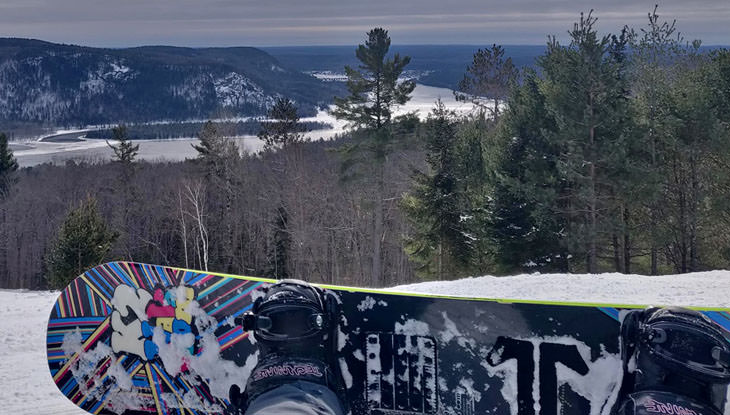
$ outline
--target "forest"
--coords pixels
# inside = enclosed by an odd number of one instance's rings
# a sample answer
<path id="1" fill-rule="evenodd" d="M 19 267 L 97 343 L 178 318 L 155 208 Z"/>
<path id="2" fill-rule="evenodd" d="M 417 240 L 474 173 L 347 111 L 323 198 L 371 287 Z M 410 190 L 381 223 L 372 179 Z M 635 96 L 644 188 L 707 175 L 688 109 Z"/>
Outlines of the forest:
<path id="1" fill-rule="evenodd" d="M 126 138 L 133 140 L 154 140 L 196 137 L 205 123 L 203 122 L 169 122 L 165 123 L 136 124 L 126 125 Z M 261 129 L 261 123 L 257 118 L 252 120 L 236 121 L 219 121 L 218 124 L 226 133 L 233 136 L 256 135 Z M 315 121 L 299 122 L 299 127 L 301 131 L 309 131 L 332 128 L 332 126 L 326 123 Z M 111 139 L 113 136 L 113 128 L 107 128 L 103 129 L 93 130 L 85 134 L 86 138 L 103 139 Z"/>
<path id="2" fill-rule="evenodd" d="M 18 169 L 4 135 L 0 137 L 0 288 L 56 288 L 97 262 L 120 259 L 231 273 L 374 287 L 390 286 L 422 279 L 448 279 L 483 274 L 505 275 L 529 272 L 610 272 L 653 274 L 679 273 L 730 267 L 730 50 L 702 48 L 700 40 L 684 40 L 672 20 L 663 20 L 654 9 L 645 26 L 608 34 L 598 33 L 594 13 L 581 14 L 565 44 L 551 37 L 535 68 L 518 69 L 500 45 L 478 49 L 459 84 L 456 98 L 475 103 L 475 112 L 459 117 L 437 102 L 427 120 L 391 114 L 407 101 L 416 84 L 399 78 L 411 58 L 388 53 L 391 40 L 386 29 L 374 28 L 355 52 L 360 65 L 346 68 L 348 93 L 336 99 L 332 115 L 349 122 L 351 130 L 332 140 L 305 141 L 294 101 L 279 98 L 258 133 L 266 145 L 262 154 L 241 154 L 225 127 L 209 121 L 200 127 L 197 159 L 182 162 L 152 163 L 135 160 L 137 148 L 123 127 L 114 128 L 115 160 Z"/>

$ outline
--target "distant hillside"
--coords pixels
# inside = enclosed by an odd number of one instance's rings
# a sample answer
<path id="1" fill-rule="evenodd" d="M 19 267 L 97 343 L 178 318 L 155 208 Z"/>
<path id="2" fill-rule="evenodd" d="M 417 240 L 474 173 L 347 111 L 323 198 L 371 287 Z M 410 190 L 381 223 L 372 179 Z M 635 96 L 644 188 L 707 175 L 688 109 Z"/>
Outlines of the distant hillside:
<path id="1" fill-rule="evenodd" d="M 298 102 L 302 115 L 314 114 L 317 106 L 329 103 L 342 87 L 322 82 L 287 66 L 260 49 L 248 47 L 222 48 L 189 48 L 154 46 L 123 49 L 105 49 L 55 44 L 36 40 L 0 38 L 0 124 L 22 121 L 61 125 L 148 121 L 164 119 L 176 120 L 205 118 L 220 110 L 233 115 L 256 115 L 265 113 L 277 96 L 286 96 Z"/>
<path id="2" fill-rule="evenodd" d="M 476 51 L 480 48 L 488 47 L 492 45 L 393 45 L 390 52 L 412 57 L 411 63 L 407 67 L 411 74 L 417 76 L 420 83 L 433 86 L 455 89 L 458 83 L 462 78 Z M 282 63 L 292 68 L 303 72 L 322 71 L 330 71 L 338 73 L 344 73 L 344 65 L 356 66 L 358 63 L 355 56 L 356 46 L 307 46 L 305 47 L 268 47 L 263 49 Z M 534 65 L 536 58 L 544 53 L 545 45 L 510 45 L 505 47 L 506 55 L 512 58 L 514 63 L 520 67 Z"/>
<path id="3" fill-rule="evenodd" d="M 472 62 L 474 53 L 481 48 L 489 48 L 491 44 L 482 45 L 392 45 L 391 52 L 412 57 L 411 63 L 406 67 L 406 74 L 417 78 L 419 83 L 432 86 L 456 89 L 467 68 Z M 344 66 L 349 65 L 355 67 L 358 63 L 355 56 L 356 46 L 297 46 L 295 47 L 273 47 L 261 48 L 285 65 L 301 72 L 313 72 L 330 71 L 330 79 L 337 79 L 336 74 L 344 74 Z M 518 68 L 535 66 L 537 58 L 545 53 L 546 45 L 504 45 L 505 55 L 511 58 Z M 704 54 L 727 46 L 708 45 L 699 48 Z"/>

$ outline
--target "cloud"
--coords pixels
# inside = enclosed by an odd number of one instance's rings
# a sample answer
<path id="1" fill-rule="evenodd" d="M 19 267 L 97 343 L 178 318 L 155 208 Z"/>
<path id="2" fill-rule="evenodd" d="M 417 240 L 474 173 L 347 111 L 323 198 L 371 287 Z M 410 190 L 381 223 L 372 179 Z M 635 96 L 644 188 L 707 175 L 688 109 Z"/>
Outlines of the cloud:
<path id="1" fill-rule="evenodd" d="M 581 12 L 595 7 L 599 31 L 616 31 L 624 25 L 642 26 L 652 5 L 633 1 L 592 2 L 580 0 L 527 1 L 465 0 L 450 1 L 438 0 L 373 0 L 366 2 L 351 0 L 278 0 L 274 2 L 239 0 L 129 0 L 113 2 L 100 2 L 96 0 L 4 0 L 0 6 L 0 36 L 29 37 L 62 42 L 98 46 L 126 46 L 146 44 L 168 44 L 193 46 L 234 45 L 354 44 L 362 42 L 365 31 L 377 25 L 389 29 L 395 43 L 543 43 L 548 34 L 563 37 Z M 730 2 L 726 0 L 703 0 L 701 8 L 692 2 L 670 0 L 662 3 L 659 11 L 663 18 L 678 19 L 678 27 L 689 39 L 702 38 L 706 44 L 729 43 Z"/>

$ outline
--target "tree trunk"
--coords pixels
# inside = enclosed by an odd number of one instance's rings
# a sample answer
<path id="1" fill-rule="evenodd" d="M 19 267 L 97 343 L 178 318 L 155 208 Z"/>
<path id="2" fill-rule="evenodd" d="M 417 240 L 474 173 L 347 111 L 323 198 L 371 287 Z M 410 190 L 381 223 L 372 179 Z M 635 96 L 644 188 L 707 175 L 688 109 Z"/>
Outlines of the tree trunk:
<path id="1" fill-rule="evenodd" d="M 595 150 L 595 126 L 591 126 L 589 133 L 590 137 L 590 146 L 589 150 L 591 158 L 589 168 L 590 186 L 589 190 L 590 216 L 589 255 L 588 268 L 589 273 L 597 273 L 597 208 L 596 181 Z"/>
<path id="2" fill-rule="evenodd" d="M 658 222 L 657 215 L 657 204 L 656 197 L 652 197 L 650 204 L 650 226 L 651 242 L 650 253 L 651 275 L 658 275 L 658 239 L 657 226 Z M 657 164 L 657 159 L 656 138 L 654 134 L 654 126 L 655 114 L 654 109 L 656 105 L 653 101 L 650 104 L 650 123 L 649 132 L 651 147 L 652 167 L 652 171 L 655 171 Z M 659 183 L 655 183 L 655 189 L 658 188 Z"/>
<path id="3" fill-rule="evenodd" d="M 613 232 L 612 235 L 612 240 L 614 263 L 615 271 L 620 273 L 623 272 L 622 267 L 622 262 L 620 257 L 620 253 L 619 240 L 617 233 Z"/>
<path id="4" fill-rule="evenodd" d="M 697 175 L 696 159 L 692 151 L 690 156 L 691 178 L 691 188 L 688 224 L 689 230 L 689 271 L 692 272 L 698 271 L 699 264 L 698 257 L 698 246 L 697 239 L 698 217 L 699 191 L 699 181 Z"/>
<path id="5" fill-rule="evenodd" d="M 383 225 L 384 195 L 384 165 L 380 164 L 378 168 L 377 179 L 377 189 L 375 205 L 373 233 L 372 238 L 372 258 L 371 281 L 372 287 L 380 287 L 382 282 L 382 262 L 381 260 Z"/>
<path id="6" fill-rule="evenodd" d="M 630 213 L 628 208 L 624 206 L 623 213 L 623 223 L 624 227 L 623 232 L 623 236 L 624 240 L 623 245 L 624 269 L 624 273 L 629 274 L 631 273 L 631 244 L 629 228 L 630 220 Z"/>
<path id="7" fill-rule="evenodd" d="M 8 240 L 7 242 L 8 235 L 6 221 L 6 210 L 5 206 L 0 206 L 0 213 L 1 217 L 0 222 L 0 287 L 4 287 L 11 288 L 8 279 L 9 274 L 7 264 L 7 252 Z"/>
<path id="8" fill-rule="evenodd" d="M 181 237 L 183 245 L 183 249 L 185 265 L 185 268 L 190 268 L 189 263 L 188 246 L 187 233 L 187 229 L 185 221 L 185 215 L 183 207 L 182 196 L 182 191 L 178 188 L 178 204 L 180 217 L 179 217 L 181 233 Z"/>
<path id="9" fill-rule="evenodd" d="M 688 238 L 687 231 L 686 202 L 686 196 L 682 184 L 682 180 L 678 181 L 679 205 L 679 230 L 680 234 L 679 236 L 680 242 L 679 246 L 680 256 L 680 273 L 686 273 L 688 264 L 687 257 L 688 246 L 687 242 Z"/>
<path id="10" fill-rule="evenodd" d="M 442 241 L 439 241 L 438 248 L 438 269 L 437 273 L 438 277 L 438 281 L 443 279 L 443 246 L 441 242 Z"/>

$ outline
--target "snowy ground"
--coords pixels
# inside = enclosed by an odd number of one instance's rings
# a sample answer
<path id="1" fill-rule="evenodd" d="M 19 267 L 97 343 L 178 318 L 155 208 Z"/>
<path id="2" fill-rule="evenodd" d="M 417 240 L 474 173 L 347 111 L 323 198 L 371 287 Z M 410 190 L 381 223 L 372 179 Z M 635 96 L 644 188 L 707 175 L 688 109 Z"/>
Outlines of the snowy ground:
<path id="1" fill-rule="evenodd" d="M 58 295 L 58 292 L 37 292 L 0 290 L 0 413 L 10 415 L 82 415 L 87 413 L 81 410 L 65 398 L 57 389 L 51 378 L 46 361 L 45 340 L 49 313 Z"/>
<path id="2" fill-rule="evenodd" d="M 487 276 L 451 281 L 430 282 L 394 287 L 393 290 L 437 294 L 446 294 L 459 296 L 568 302 L 574 302 L 652 305 L 673 305 L 730 308 L 730 271 L 711 271 L 676 275 L 652 276 L 630 275 L 614 273 L 596 274 L 537 274 L 500 277 Z"/>
<path id="3" fill-rule="evenodd" d="M 501 298 L 571 302 L 595 302 L 664 305 L 668 304 L 713 307 L 730 307 L 730 271 L 713 271 L 699 273 L 653 277 L 617 274 L 583 275 L 558 275 L 538 274 L 499 278 L 487 276 L 448 282 L 432 282 L 396 287 L 395 290 L 476 297 Z M 18 415 L 32 414 L 65 415 L 81 415 L 87 413 L 77 408 L 58 392 L 50 377 L 46 363 L 45 346 L 45 331 L 48 315 L 58 292 L 36 292 L 12 290 L 0 290 L 0 406 L 0 413 Z"/>
<path id="4" fill-rule="evenodd" d="M 46 142 L 35 140 L 28 140 L 11 144 L 11 148 L 21 167 L 32 166 L 48 162 L 62 164 L 68 159 L 88 161 L 109 160 L 113 153 L 104 140 L 94 139 L 83 139 L 75 142 Z M 473 109 L 473 104 L 456 101 L 450 89 L 418 85 L 414 91 L 409 102 L 395 111 L 396 115 L 415 111 L 423 120 L 434 107 L 436 100 L 440 98 L 447 108 L 461 114 L 467 113 Z M 145 140 L 139 142 L 140 146 L 139 158 L 149 161 L 164 160 L 176 161 L 194 157 L 198 154 L 191 145 L 199 142 L 196 138 L 168 140 Z M 346 123 L 338 120 L 325 111 L 320 111 L 316 116 L 303 118 L 302 121 L 316 121 L 332 125 L 331 129 L 311 131 L 305 135 L 312 140 L 329 139 L 344 131 Z M 255 136 L 242 136 L 235 139 L 240 149 L 246 152 L 259 152 L 263 147 L 263 143 Z M 54 134 L 80 132 L 84 130 L 69 130 L 55 132 Z"/>

